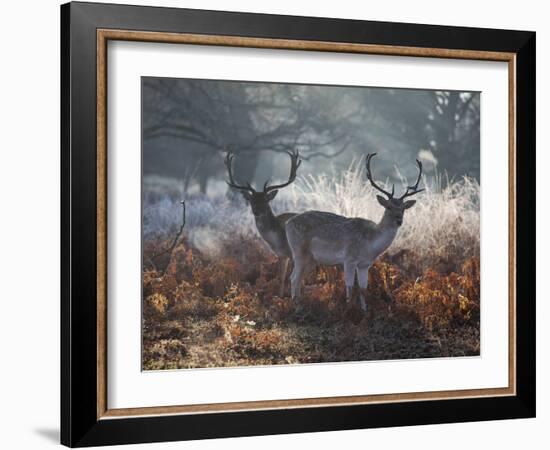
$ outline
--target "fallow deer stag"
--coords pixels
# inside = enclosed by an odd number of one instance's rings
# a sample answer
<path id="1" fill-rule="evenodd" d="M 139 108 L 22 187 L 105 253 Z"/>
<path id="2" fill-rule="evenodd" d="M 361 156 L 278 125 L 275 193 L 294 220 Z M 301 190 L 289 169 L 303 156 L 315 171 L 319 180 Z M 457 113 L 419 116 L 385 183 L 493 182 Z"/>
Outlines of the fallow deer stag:
<path id="1" fill-rule="evenodd" d="M 293 152 L 285 152 L 289 155 L 291 162 L 290 174 L 287 182 L 277 185 L 269 185 L 267 180 L 262 191 L 256 191 L 248 181 L 245 185 L 240 185 L 235 182 L 232 172 L 232 161 L 235 155 L 228 151 L 225 159 L 225 163 L 227 170 L 229 179 L 226 183 L 231 187 L 241 191 L 242 195 L 250 205 L 255 221 L 258 232 L 273 252 L 277 255 L 279 262 L 280 287 L 279 294 L 283 298 L 284 292 L 285 282 L 289 259 L 292 255 L 286 237 L 285 226 L 286 222 L 297 213 L 291 213 L 291 212 L 275 215 L 269 203 L 276 197 L 278 190 L 289 185 L 295 181 L 297 170 L 302 161 L 297 150 Z"/>
<path id="2" fill-rule="evenodd" d="M 371 160 L 377 153 L 366 155 L 366 175 L 372 186 L 386 196 L 377 195 L 377 201 L 386 209 L 379 223 L 360 218 L 350 218 L 326 212 L 310 211 L 292 217 L 286 224 L 287 239 L 291 250 L 294 266 L 291 276 L 291 293 L 294 300 L 300 297 L 302 280 L 305 274 L 317 264 L 343 266 L 347 301 L 351 300 L 356 273 L 360 291 L 361 308 L 366 311 L 365 295 L 368 282 L 368 271 L 373 263 L 393 242 L 402 223 L 405 210 L 412 207 L 416 201 L 405 199 L 424 190 L 418 188 L 422 173 L 422 163 L 416 159 L 420 171 L 414 185 L 408 186 L 405 193 L 400 198 L 394 198 L 395 185 L 390 193 L 381 188 L 373 179 L 371 169 Z"/>

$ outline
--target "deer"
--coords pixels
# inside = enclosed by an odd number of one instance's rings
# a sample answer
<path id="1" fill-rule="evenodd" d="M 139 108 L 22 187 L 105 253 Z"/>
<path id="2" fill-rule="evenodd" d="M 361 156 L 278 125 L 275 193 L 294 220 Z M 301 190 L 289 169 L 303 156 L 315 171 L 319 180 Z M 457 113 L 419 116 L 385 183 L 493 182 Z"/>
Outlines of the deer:
<path id="1" fill-rule="evenodd" d="M 297 171 L 302 162 L 298 151 L 286 151 L 290 158 L 291 165 L 288 180 L 284 183 L 276 185 L 269 185 L 269 180 L 264 183 L 263 190 L 257 192 L 248 181 L 243 185 L 236 183 L 234 179 L 232 169 L 233 153 L 227 152 L 225 160 L 229 180 L 226 181 L 229 186 L 234 189 L 239 190 L 244 198 L 250 206 L 255 220 L 256 227 L 260 235 L 278 259 L 280 284 L 279 295 L 282 298 L 284 294 L 286 276 L 291 253 L 286 236 L 285 225 L 290 218 L 296 215 L 296 213 L 290 212 L 275 215 L 269 203 L 276 197 L 279 190 L 288 186 L 294 182 L 296 178 Z"/>
<path id="2" fill-rule="evenodd" d="M 294 265 L 291 275 L 291 296 L 296 302 L 300 298 L 302 281 L 305 274 L 318 265 L 338 265 L 343 266 L 347 303 L 351 301 L 356 275 L 360 291 L 360 306 L 363 311 L 367 311 L 366 296 L 369 269 L 377 258 L 386 251 L 395 239 L 404 219 L 404 212 L 415 204 L 417 200 L 407 200 L 425 189 L 418 189 L 422 174 L 422 163 L 416 159 L 419 171 L 418 177 L 414 185 L 407 186 L 405 193 L 401 197 L 395 198 L 395 184 L 390 194 L 374 181 L 371 170 L 371 160 L 377 153 L 373 153 L 366 156 L 366 176 L 372 187 L 385 195 L 376 195 L 378 203 L 384 208 L 384 213 L 378 223 L 362 218 L 350 218 L 328 212 L 308 211 L 291 217 L 286 223 L 286 234 Z"/>

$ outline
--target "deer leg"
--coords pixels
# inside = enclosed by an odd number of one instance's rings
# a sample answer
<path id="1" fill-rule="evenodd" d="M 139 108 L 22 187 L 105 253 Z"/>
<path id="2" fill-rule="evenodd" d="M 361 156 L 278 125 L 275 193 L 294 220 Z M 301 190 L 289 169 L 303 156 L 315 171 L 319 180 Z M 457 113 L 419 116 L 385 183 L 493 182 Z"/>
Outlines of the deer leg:
<path id="1" fill-rule="evenodd" d="M 280 284 L 279 297 L 283 298 L 284 297 L 286 276 L 288 267 L 289 259 L 288 257 L 280 257 L 279 260 L 280 280 Z"/>
<path id="2" fill-rule="evenodd" d="M 294 258 L 294 265 L 293 270 L 291 276 L 291 294 L 293 299 L 298 299 L 301 295 L 302 285 L 304 282 L 304 278 L 307 273 L 315 266 L 313 258 L 310 253 L 306 252 L 302 252 L 300 255 Z"/>
<path id="3" fill-rule="evenodd" d="M 368 285 L 368 274 L 370 266 L 365 267 L 357 269 L 357 274 L 358 282 L 360 290 L 360 302 L 361 308 L 365 311 L 367 310 L 366 299 L 366 293 Z"/>
<path id="4" fill-rule="evenodd" d="M 293 270 L 291 276 L 291 295 L 293 300 L 299 299 L 301 292 L 301 288 L 304 272 L 306 268 L 306 261 L 296 258 L 294 260 L 294 265 Z"/>
<path id="5" fill-rule="evenodd" d="M 346 289 L 346 299 L 348 303 L 351 300 L 355 278 L 356 268 L 356 264 L 346 263 L 344 265 L 344 278 Z"/>

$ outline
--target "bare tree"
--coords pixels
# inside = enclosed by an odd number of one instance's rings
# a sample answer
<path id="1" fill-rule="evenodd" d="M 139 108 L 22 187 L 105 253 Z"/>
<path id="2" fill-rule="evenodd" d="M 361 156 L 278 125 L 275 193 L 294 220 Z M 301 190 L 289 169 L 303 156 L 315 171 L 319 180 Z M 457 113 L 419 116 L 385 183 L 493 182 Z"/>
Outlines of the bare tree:
<path id="1" fill-rule="evenodd" d="M 147 168 L 183 178 L 187 186 L 191 179 L 200 180 L 201 190 L 205 191 L 208 178 L 223 173 L 222 154 L 229 151 L 247 158 L 238 158 L 234 168 L 235 179 L 239 182 L 253 180 L 258 164 L 258 156 L 262 151 L 285 152 L 298 147 L 306 160 L 317 157 L 330 158 L 346 150 L 349 143 L 352 129 L 346 124 L 340 96 L 332 88 L 283 84 L 152 78 L 145 78 L 143 86 L 144 111 L 143 118 L 144 158 L 149 158 Z M 162 152 L 174 153 L 172 158 L 166 157 L 153 161 Z M 157 167 L 162 161 L 176 161 L 165 167 Z"/>

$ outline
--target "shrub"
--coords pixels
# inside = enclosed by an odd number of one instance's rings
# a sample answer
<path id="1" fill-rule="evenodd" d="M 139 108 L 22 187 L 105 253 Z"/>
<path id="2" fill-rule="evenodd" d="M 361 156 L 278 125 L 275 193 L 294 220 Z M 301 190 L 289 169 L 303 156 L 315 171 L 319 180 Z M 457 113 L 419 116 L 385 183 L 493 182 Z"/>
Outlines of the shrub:
<path id="1" fill-rule="evenodd" d="M 480 269 L 479 262 L 479 184 L 465 177 L 444 187 L 440 178 L 428 184 L 427 191 L 417 195 L 417 205 L 406 212 L 404 224 L 391 248 L 376 261 L 370 271 L 367 295 L 368 313 L 364 314 L 354 302 L 346 303 L 342 268 L 321 266 L 307 276 L 303 299 L 297 303 L 288 297 L 280 298 L 277 259 L 258 235 L 248 207 L 219 193 L 215 196 L 193 195 L 186 199 L 188 216 L 184 236 L 166 260 L 155 262 L 153 256 L 169 246 L 180 221 L 179 197 L 162 196 L 158 191 L 144 196 L 143 295 L 143 368 L 148 369 L 301 363 L 474 355 L 479 354 Z M 362 161 L 357 161 L 335 178 L 328 175 L 308 176 L 280 192 L 274 202 L 274 208 L 279 211 L 316 209 L 377 220 L 382 211 L 375 198 L 376 193 L 365 180 Z M 157 268 L 168 263 L 164 274 Z"/>

